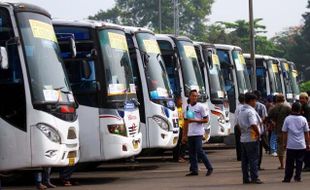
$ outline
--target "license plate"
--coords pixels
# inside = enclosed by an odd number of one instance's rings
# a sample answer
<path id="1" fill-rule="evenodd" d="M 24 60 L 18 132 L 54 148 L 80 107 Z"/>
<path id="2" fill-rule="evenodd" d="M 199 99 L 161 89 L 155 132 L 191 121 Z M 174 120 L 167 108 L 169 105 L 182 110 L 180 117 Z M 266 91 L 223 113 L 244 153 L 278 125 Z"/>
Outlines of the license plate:
<path id="1" fill-rule="evenodd" d="M 139 147 L 139 142 L 135 141 L 134 140 L 133 145 L 134 149 L 138 149 Z"/>
<path id="2" fill-rule="evenodd" d="M 75 158 L 69 158 L 69 166 L 74 166 L 75 164 Z"/>
<path id="3" fill-rule="evenodd" d="M 177 144 L 178 140 L 178 138 L 176 136 L 173 140 L 173 144 Z"/>

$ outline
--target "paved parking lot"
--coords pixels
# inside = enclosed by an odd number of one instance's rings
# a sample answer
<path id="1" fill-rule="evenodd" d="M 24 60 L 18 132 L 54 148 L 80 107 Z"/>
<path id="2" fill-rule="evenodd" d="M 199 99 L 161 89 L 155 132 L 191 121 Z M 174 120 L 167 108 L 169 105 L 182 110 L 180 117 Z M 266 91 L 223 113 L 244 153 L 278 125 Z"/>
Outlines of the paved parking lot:
<path id="1" fill-rule="evenodd" d="M 74 175 L 74 179 L 79 181 L 80 185 L 72 187 L 60 187 L 56 189 L 63 190 L 116 190 L 120 189 L 127 190 L 155 190 L 176 189 L 180 190 L 193 189 L 224 190 L 251 189 L 262 189 L 267 190 L 271 189 L 278 190 L 293 190 L 293 188 L 297 190 L 309 188 L 310 184 L 310 173 L 303 173 L 303 183 L 281 184 L 284 171 L 275 169 L 278 167 L 277 159 L 267 155 L 265 156 L 263 162 L 264 171 L 260 172 L 261 178 L 265 183 L 261 185 L 242 185 L 240 163 L 235 161 L 234 156 L 234 150 L 228 149 L 226 150 L 209 150 L 209 157 L 214 165 L 215 170 L 213 176 L 205 177 L 205 170 L 201 164 L 201 168 L 200 175 L 196 177 L 184 177 L 188 170 L 188 163 L 182 164 L 170 162 L 166 157 L 148 158 L 140 158 L 138 164 L 122 163 L 114 163 L 104 164 L 95 171 L 85 172 L 78 172 Z M 34 189 L 31 180 L 26 180 L 12 183 L 3 189 Z M 55 174 L 54 181 L 57 184 L 56 176 Z M 13 185 L 19 183 L 19 186 Z"/>

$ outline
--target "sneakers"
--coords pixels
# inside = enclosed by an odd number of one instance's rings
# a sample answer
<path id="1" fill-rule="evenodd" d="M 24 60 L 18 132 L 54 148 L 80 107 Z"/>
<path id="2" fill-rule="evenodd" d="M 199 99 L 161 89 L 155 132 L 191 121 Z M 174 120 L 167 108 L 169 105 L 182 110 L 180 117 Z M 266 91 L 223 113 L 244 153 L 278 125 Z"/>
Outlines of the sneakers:
<path id="1" fill-rule="evenodd" d="M 276 152 L 275 152 L 271 154 L 273 157 L 277 157 L 278 156 Z"/>
<path id="2" fill-rule="evenodd" d="M 44 185 L 48 188 L 56 188 L 56 185 L 55 185 L 51 183 L 44 183 Z"/>
<path id="3" fill-rule="evenodd" d="M 255 184 L 263 184 L 263 182 L 259 179 L 255 179 L 257 180 L 254 180 L 250 183 Z"/>
<path id="4" fill-rule="evenodd" d="M 47 189 L 47 186 L 46 186 L 41 183 L 39 184 L 35 187 L 39 190 L 43 190 Z"/>

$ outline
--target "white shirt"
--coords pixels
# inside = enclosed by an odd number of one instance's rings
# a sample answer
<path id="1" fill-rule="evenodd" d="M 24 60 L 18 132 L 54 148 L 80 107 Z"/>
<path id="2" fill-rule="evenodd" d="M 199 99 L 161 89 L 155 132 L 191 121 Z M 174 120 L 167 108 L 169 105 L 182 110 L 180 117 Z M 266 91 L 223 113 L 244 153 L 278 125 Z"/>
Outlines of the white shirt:
<path id="1" fill-rule="evenodd" d="M 250 126 L 254 125 L 257 125 L 259 129 L 260 122 L 261 124 L 260 118 L 258 114 L 254 108 L 247 104 L 246 104 L 241 107 L 237 120 L 241 130 L 241 136 L 240 141 L 244 143 L 249 142 L 254 142 L 258 140 L 258 137 L 256 133 L 252 127 Z"/>
<path id="2" fill-rule="evenodd" d="M 188 110 L 193 112 L 194 114 L 194 118 L 192 119 L 198 119 L 200 120 L 207 117 L 210 119 L 209 116 L 209 109 L 207 105 L 197 102 L 194 106 L 190 105 L 190 103 L 186 109 L 185 114 L 184 114 L 186 119 L 187 119 L 187 115 L 186 113 Z M 207 124 L 194 122 L 188 124 L 188 136 L 202 136 L 206 133 L 205 132 L 204 126 Z"/>
<path id="3" fill-rule="evenodd" d="M 309 132 L 309 128 L 307 120 L 302 116 L 298 115 L 290 115 L 285 119 L 282 130 L 283 132 L 287 132 L 288 133 L 287 144 L 287 149 L 296 149 L 294 150 L 306 149 L 305 137 L 304 134 L 305 132 Z"/>
<path id="4" fill-rule="evenodd" d="M 235 111 L 235 116 L 234 120 L 235 118 L 234 122 L 234 126 L 238 125 L 238 116 L 242 107 L 244 104 L 238 104 Z"/>

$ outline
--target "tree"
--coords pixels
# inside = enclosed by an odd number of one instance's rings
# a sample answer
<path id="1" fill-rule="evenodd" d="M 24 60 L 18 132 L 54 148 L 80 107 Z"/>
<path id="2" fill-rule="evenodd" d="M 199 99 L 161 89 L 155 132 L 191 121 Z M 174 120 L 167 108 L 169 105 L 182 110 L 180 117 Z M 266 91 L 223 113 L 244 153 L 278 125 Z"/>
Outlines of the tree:
<path id="1" fill-rule="evenodd" d="M 159 30 L 159 0 L 116 0 L 115 7 L 109 10 L 105 11 L 101 10 L 93 16 L 89 16 L 90 19 L 101 20 L 121 24 L 135 26 L 148 27 L 158 32 Z M 203 39 L 205 35 L 206 29 L 206 25 L 207 17 L 211 12 L 211 7 L 214 1 L 215 0 L 180 0 L 180 32 L 194 39 Z M 161 0 L 162 18 L 162 31 L 172 33 L 174 24 L 173 8 L 173 0 Z"/>
<path id="2" fill-rule="evenodd" d="M 249 22 L 245 20 L 238 20 L 234 22 L 218 22 L 214 25 L 210 26 L 207 33 L 209 42 L 214 43 L 218 43 L 231 44 L 236 45 L 242 47 L 244 52 L 250 52 L 249 27 Z M 266 33 L 266 26 L 259 23 L 264 19 L 258 18 L 254 20 L 254 27 L 256 36 L 255 37 L 256 49 L 256 53 L 258 54 L 273 55 L 279 53 L 280 50 L 269 40 L 262 34 Z"/>
<path id="3" fill-rule="evenodd" d="M 272 40 L 278 47 L 282 51 L 276 56 L 285 58 L 291 61 L 295 62 L 299 70 L 303 72 L 303 76 L 305 76 L 305 80 L 310 80 L 310 24 L 310 13 L 309 11 L 302 15 L 303 17 L 305 22 L 303 26 L 299 26 L 291 27 L 287 30 L 282 32 L 273 38 Z M 308 0 L 308 7 L 306 8 L 310 9 L 310 0 Z"/>

